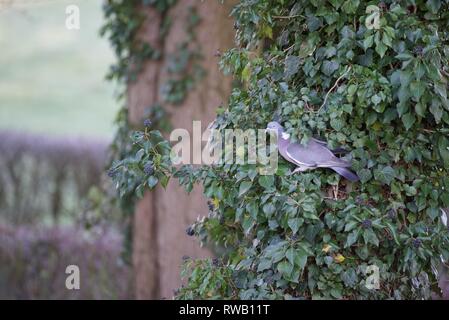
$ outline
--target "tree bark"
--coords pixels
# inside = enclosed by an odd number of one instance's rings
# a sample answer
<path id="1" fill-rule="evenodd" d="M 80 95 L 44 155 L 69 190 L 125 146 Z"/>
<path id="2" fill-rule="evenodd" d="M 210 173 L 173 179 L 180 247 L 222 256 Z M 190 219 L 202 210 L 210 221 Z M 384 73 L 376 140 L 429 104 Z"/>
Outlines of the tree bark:
<path id="1" fill-rule="evenodd" d="M 216 107 L 226 102 L 231 89 L 231 79 L 222 75 L 218 67 L 218 57 L 214 54 L 219 50 L 224 51 L 233 45 L 233 23 L 229 15 L 232 3 L 228 0 L 223 4 L 215 0 L 198 1 L 194 0 L 181 0 L 167 12 L 172 23 L 164 39 L 160 39 L 161 16 L 156 10 L 145 8 L 146 18 L 139 37 L 162 52 L 162 59 L 147 61 L 136 82 L 129 85 L 127 93 L 130 123 L 138 125 L 142 123 L 145 108 L 160 102 L 171 116 L 170 121 L 173 127 L 187 129 L 192 135 L 192 120 L 201 120 L 203 129 L 214 119 Z M 146 193 L 143 199 L 136 206 L 133 228 L 133 262 L 135 270 L 135 291 L 137 299 L 150 299 L 169 298 L 173 296 L 173 290 L 181 286 L 180 269 L 184 255 L 196 258 L 211 255 L 207 250 L 200 248 L 198 241 L 187 236 L 184 230 L 199 217 L 207 213 L 206 200 L 197 186 L 189 195 L 176 181 L 171 181 L 165 190 L 158 186 L 155 190 Z M 206 74 L 187 95 L 182 104 L 174 106 L 163 103 L 160 89 L 170 76 L 166 69 L 168 57 L 178 49 L 177 45 L 187 38 L 186 21 L 188 17 L 189 7 L 195 7 L 200 19 L 199 25 L 195 27 L 195 34 L 199 48 L 202 57 L 200 63 Z"/>

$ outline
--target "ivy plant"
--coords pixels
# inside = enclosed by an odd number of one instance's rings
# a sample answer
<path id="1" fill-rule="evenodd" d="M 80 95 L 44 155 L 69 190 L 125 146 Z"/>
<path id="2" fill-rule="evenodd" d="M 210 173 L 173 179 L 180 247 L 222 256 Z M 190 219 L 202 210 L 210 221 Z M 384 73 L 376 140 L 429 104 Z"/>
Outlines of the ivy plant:
<path id="1" fill-rule="evenodd" d="M 161 166 L 159 175 L 173 175 L 189 191 L 194 183 L 201 183 L 209 200 L 209 213 L 194 223 L 187 231 L 209 245 L 214 245 L 220 257 L 219 261 L 186 259 L 184 273 L 188 282 L 175 296 L 180 299 L 238 298 L 243 299 L 427 299 L 438 292 L 438 269 L 449 260 L 449 229 L 441 220 L 441 208 L 449 207 L 449 103 L 447 94 L 449 73 L 449 0 L 407 0 L 403 1 L 315 0 L 241 0 L 232 11 L 236 30 L 236 47 L 223 54 L 221 65 L 223 71 L 233 75 L 240 85 L 234 88 L 226 108 L 220 108 L 214 126 L 216 130 L 263 128 L 276 116 L 293 139 L 305 143 L 311 136 L 327 140 L 331 148 L 342 147 L 348 151 L 361 182 L 350 184 L 331 171 L 322 169 L 292 174 L 294 167 L 280 158 L 278 170 L 271 176 L 259 176 L 258 165 L 224 164 L 197 168 L 185 166 L 175 171 Z M 148 178 L 141 172 L 143 161 L 150 159 L 146 148 L 141 158 L 136 157 L 137 165 L 129 179 Z M 374 275 L 378 277 L 372 286 L 366 281 Z"/>

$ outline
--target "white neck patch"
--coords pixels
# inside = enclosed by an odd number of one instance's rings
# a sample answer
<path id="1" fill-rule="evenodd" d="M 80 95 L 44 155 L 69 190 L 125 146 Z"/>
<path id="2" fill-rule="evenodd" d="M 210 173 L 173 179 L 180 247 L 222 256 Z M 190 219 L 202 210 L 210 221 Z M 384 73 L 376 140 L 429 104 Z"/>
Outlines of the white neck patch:
<path id="1" fill-rule="evenodd" d="M 281 136 L 282 136 L 283 139 L 289 139 L 290 138 L 290 134 L 286 133 L 287 132 L 282 132 Z"/>

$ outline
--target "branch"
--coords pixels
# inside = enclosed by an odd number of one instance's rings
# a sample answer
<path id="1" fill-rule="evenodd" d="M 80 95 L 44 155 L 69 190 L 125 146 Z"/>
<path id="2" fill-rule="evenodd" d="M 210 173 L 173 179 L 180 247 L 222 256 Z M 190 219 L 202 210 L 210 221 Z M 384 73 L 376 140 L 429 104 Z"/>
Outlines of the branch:
<path id="1" fill-rule="evenodd" d="M 305 16 L 301 15 L 297 14 L 299 15 L 285 16 L 272 16 L 272 18 L 277 19 L 291 19 L 299 17 L 305 18 Z"/>
<path id="2" fill-rule="evenodd" d="M 330 89 L 325 96 L 323 103 L 317 111 L 318 113 L 323 108 L 327 101 L 329 94 L 337 87 L 340 80 L 351 70 L 352 66 L 348 66 L 347 70 L 338 78 L 337 79 L 333 86 Z"/>

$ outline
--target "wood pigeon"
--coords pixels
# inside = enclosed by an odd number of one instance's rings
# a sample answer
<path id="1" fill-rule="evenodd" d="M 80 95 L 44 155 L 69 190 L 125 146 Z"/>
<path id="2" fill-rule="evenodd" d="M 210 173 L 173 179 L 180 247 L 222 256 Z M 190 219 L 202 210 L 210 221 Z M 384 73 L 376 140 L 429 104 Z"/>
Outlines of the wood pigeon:
<path id="1" fill-rule="evenodd" d="M 284 131 L 283 127 L 278 122 L 274 121 L 268 124 L 267 130 L 276 132 L 278 137 L 278 149 L 283 158 L 297 166 L 293 173 L 306 171 L 307 170 L 318 168 L 331 168 L 339 174 L 349 180 L 354 182 L 359 180 L 358 176 L 348 169 L 352 165 L 348 162 L 335 156 L 333 152 L 328 148 L 326 142 L 311 138 L 306 145 L 290 142 L 290 135 Z"/>

